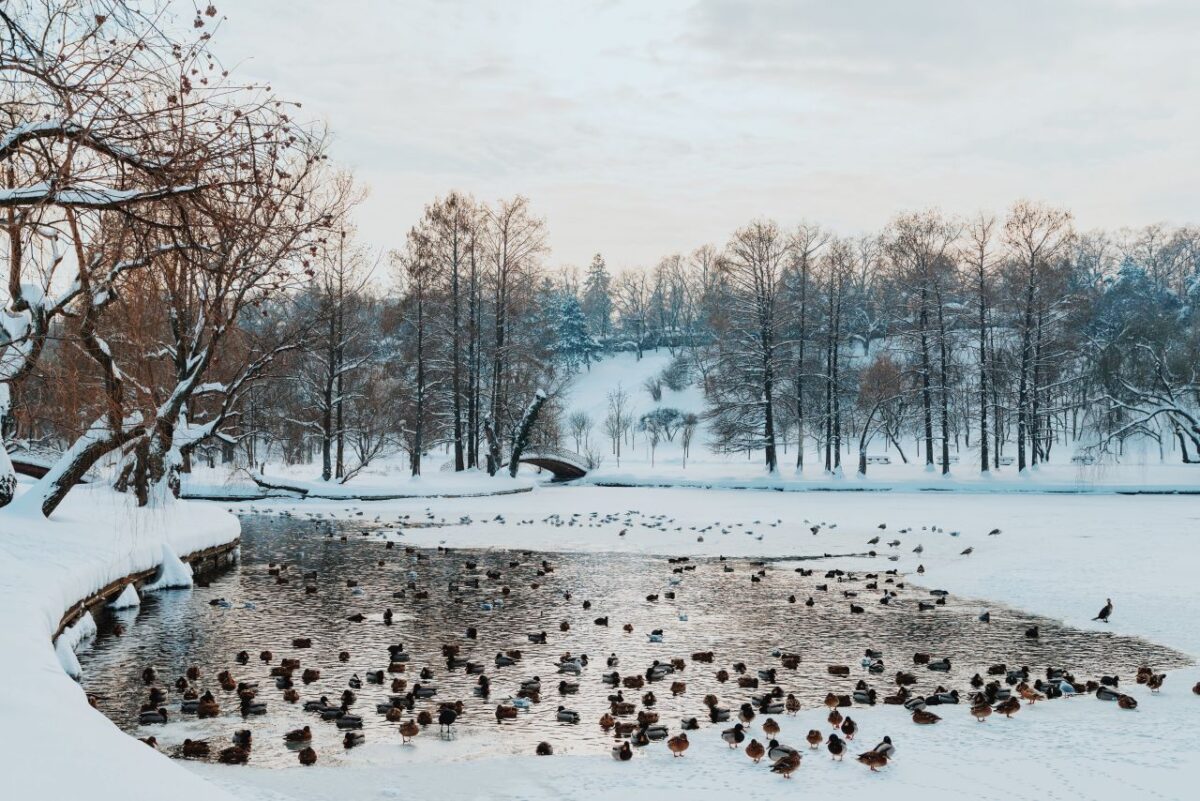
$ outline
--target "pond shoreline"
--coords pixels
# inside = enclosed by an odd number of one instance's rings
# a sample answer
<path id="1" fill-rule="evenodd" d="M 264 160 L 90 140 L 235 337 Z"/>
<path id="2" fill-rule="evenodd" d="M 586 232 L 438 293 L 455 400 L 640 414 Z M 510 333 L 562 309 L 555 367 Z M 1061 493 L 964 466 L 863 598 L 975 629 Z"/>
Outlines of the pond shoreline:
<path id="1" fill-rule="evenodd" d="M 98 801 L 162 797 L 162 787 L 170 787 L 172 797 L 186 801 L 229 798 L 228 793 L 181 768 L 178 764 L 123 733 L 89 704 L 80 686 L 64 670 L 53 641 L 71 623 L 85 618 L 88 608 L 105 601 L 132 581 L 147 582 L 165 561 L 178 555 L 202 568 L 234 558 L 240 536 L 240 525 L 235 517 L 217 506 L 175 500 L 154 508 L 136 509 L 129 497 L 98 485 L 76 487 L 52 519 L 21 515 L 9 509 L 0 510 L 0 558 L 7 568 L 0 578 L 0 608 L 8 614 L 0 632 L 0 705 L 5 711 L 0 731 L 0 764 L 13 797 L 30 799 L 84 797 Z"/>

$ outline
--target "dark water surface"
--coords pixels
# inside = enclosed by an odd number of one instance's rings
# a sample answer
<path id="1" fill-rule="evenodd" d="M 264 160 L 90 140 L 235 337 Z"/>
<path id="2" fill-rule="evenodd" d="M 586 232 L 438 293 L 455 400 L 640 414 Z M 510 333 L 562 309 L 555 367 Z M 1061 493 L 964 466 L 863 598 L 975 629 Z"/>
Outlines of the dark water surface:
<path id="1" fill-rule="evenodd" d="M 389 696 L 392 676 L 406 678 L 410 689 L 423 666 L 433 669 L 437 697 L 416 704 L 437 714 L 438 702 L 463 700 L 458 737 L 475 737 L 483 751 L 530 754 L 539 740 L 551 740 L 557 751 L 605 749 L 613 740 L 596 725 L 614 690 L 600 681 L 609 653 L 618 655 L 620 675 L 642 674 L 654 660 L 686 659 L 686 670 L 638 690 L 624 690 L 627 700 L 639 702 L 647 689 L 658 698 L 653 709 L 675 734 L 683 716 L 698 716 L 707 727 L 702 697 L 711 692 L 731 709 L 773 685 L 763 681 L 758 690 L 717 682 L 716 671 L 744 661 L 751 676 L 760 668 L 777 668 L 777 683 L 811 709 L 829 692 L 849 693 L 861 678 L 883 695 L 894 692 L 897 669 L 916 673 L 918 694 L 940 685 L 967 693 L 969 677 L 993 664 L 1026 665 L 1038 676 L 1049 666 L 1068 668 L 1081 680 L 1114 673 L 1129 681 L 1142 663 L 1165 669 L 1189 663 L 1183 654 L 1139 639 L 1072 629 L 1048 619 L 988 604 L 992 623 L 979 623 L 980 602 L 948 596 L 945 606 L 920 612 L 917 601 L 933 602 L 928 589 L 908 583 L 890 605 L 881 605 L 862 572 L 852 582 L 826 578 L 822 560 L 803 563 L 815 572 L 807 577 L 776 561 L 697 559 L 678 564 L 643 555 L 535 553 L 503 550 L 406 551 L 402 540 L 387 550 L 379 525 L 256 516 L 243 518 L 241 562 L 202 588 L 149 595 L 140 610 L 99 615 L 99 634 L 91 650 L 80 654 L 86 691 L 97 694 L 99 709 L 132 735 L 156 735 L 163 749 L 174 754 L 184 737 L 209 740 L 215 754 L 238 728 L 253 730 L 253 764 L 297 766 L 296 756 L 282 743 L 282 733 L 309 724 L 323 764 L 339 759 L 343 731 L 283 699 L 258 652 L 266 650 L 320 670 L 321 678 L 307 686 L 294 674 L 301 700 L 339 697 L 354 673 L 365 681 L 351 712 L 362 715 L 367 741 L 399 742 L 398 724 L 386 722 L 375 706 Z M 222 714 L 206 720 L 179 713 L 181 694 L 173 685 L 191 665 L 201 670 L 193 688 L 214 692 Z M 216 675 L 227 668 L 237 680 L 258 682 L 268 714 L 242 720 L 235 693 L 221 690 Z M 138 726 L 138 709 L 149 697 L 141 672 L 154 665 L 171 720 L 166 726 Z M 541 701 L 499 727 L 493 710 L 534 674 L 542 678 Z M 441 646 L 457 643 L 464 657 L 484 664 L 493 684 L 489 700 L 473 696 L 477 677 L 447 667 Z M 366 671 L 388 668 L 388 645 L 400 643 L 411 656 L 404 673 L 386 674 L 384 686 L 366 683 Z M 555 661 L 566 652 L 589 655 L 590 664 L 579 677 L 556 675 Z M 917 650 L 952 660 L 948 675 L 912 665 Z M 874 676 L 859 664 L 866 648 L 882 650 L 886 671 Z M 516 666 L 495 668 L 496 653 L 517 648 L 524 654 Z M 555 720 L 559 704 L 579 712 L 582 722 L 573 726 Z M 800 654 L 798 670 L 782 668 L 776 650 Z M 579 682 L 578 694 L 559 696 L 561 679 Z M 693 651 L 715 651 L 712 665 L 691 661 Z M 849 678 L 830 676 L 829 664 L 850 665 Z M 269 563 L 286 563 L 283 585 L 269 571 Z M 531 644 L 526 634 L 545 630 L 548 644 Z M 672 698 L 671 681 L 686 681 L 686 693 Z M 296 637 L 312 638 L 312 649 L 293 649 Z M 252 654 L 247 666 L 233 660 L 243 648 Z M 649 642 L 651 629 L 664 629 L 663 642 Z M 1028 640 L 1025 629 L 1037 625 L 1041 637 Z M 393 625 L 383 625 L 382 612 L 393 609 Z M 464 638 L 467 627 L 478 628 L 478 640 Z M 503 602 L 489 612 L 481 605 L 496 598 Z M 367 616 L 360 624 L 346 620 L 356 612 Z M 882 589 L 888 577 L 881 566 L 877 581 Z M 211 605 L 216 598 L 230 601 L 232 608 Z M 850 603 L 862 605 L 863 614 L 850 614 Z M 543 559 L 554 569 L 539 577 Z M 942 714 L 968 714 L 964 705 Z M 437 737 L 435 724 L 420 736 Z M 608 628 L 592 622 L 608 615 Z M 413 587 L 430 595 L 419 601 Z"/>

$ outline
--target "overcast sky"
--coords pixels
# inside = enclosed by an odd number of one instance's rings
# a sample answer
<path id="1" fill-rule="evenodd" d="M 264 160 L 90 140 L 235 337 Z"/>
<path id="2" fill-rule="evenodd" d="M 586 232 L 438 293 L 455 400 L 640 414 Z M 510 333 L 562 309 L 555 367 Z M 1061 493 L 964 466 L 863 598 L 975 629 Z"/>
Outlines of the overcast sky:
<path id="1" fill-rule="evenodd" d="M 936 205 L 956 213 L 1003 209 L 1022 196 L 1070 206 L 1083 227 L 1200 222 L 1200 3 L 1193 0 L 756 0 L 397 0 L 391 3 L 362 0 L 227 0 L 216 48 L 240 75 L 268 79 L 279 94 L 304 100 L 306 110 L 325 119 L 335 134 L 334 155 L 371 188 L 359 220 L 366 239 L 377 247 L 397 246 L 429 200 L 455 188 L 487 200 L 524 193 L 548 223 L 553 264 L 584 265 L 600 250 L 614 268 L 652 264 L 665 254 L 725 241 L 732 229 L 762 215 L 789 225 L 807 218 L 846 234 L 879 228 L 898 210 Z"/>

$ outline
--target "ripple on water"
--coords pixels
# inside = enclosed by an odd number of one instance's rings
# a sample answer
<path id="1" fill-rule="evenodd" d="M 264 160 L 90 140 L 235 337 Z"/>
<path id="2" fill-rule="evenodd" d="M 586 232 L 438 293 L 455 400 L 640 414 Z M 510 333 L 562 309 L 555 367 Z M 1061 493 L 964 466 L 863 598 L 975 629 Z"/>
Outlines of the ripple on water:
<path id="1" fill-rule="evenodd" d="M 861 572 L 853 583 L 827 579 L 819 561 L 806 563 L 815 573 L 807 577 L 774 561 L 692 559 L 679 574 L 666 558 L 624 554 L 574 554 L 463 550 L 385 549 L 379 527 L 358 522 L 308 521 L 257 516 L 243 519 L 241 562 L 202 588 L 148 595 L 140 609 L 102 614 L 94 647 L 82 655 L 84 689 L 97 695 L 99 709 L 132 735 L 156 735 L 162 748 L 175 754 L 184 738 L 207 738 L 217 752 L 237 728 L 253 730 L 253 764 L 296 767 L 298 762 L 281 738 L 286 731 L 309 724 L 323 764 L 340 760 L 342 731 L 296 704 L 286 703 L 257 654 L 264 649 L 320 670 L 321 678 L 308 686 L 295 677 L 301 700 L 340 696 L 352 675 L 388 667 L 388 644 L 402 643 L 412 657 L 403 676 L 412 687 L 422 666 L 433 668 L 438 695 L 416 706 L 436 713 L 438 702 L 463 700 L 467 708 L 456 729 L 476 753 L 532 753 L 536 742 L 549 739 L 561 753 L 607 749 L 613 740 L 596 725 L 613 690 L 600 681 L 609 653 L 618 655 L 620 675 L 643 673 L 653 660 L 686 659 L 685 671 L 637 691 L 625 690 L 626 699 L 640 702 L 646 689 L 658 698 L 653 709 L 674 733 L 682 717 L 704 717 L 703 695 L 713 693 L 733 709 L 759 691 L 717 681 L 715 671 L 744 661 L 751 676 L 760 668 L 777 667 L 778 684 L 811 709 L 830 691 L 848 693 L 861 678 L 885 695 L 893 691 L 896 670 L 916 672 L 918 693 L 940 685 L 966 692 L 969 678 L 994 663 L 1028 666 L 1036 676 L 1048 666 L 1069 668 L 1079 679 L 1114 673 L 1131 678 L 1141 663 L 1164 669 L 1188 664 L 1185 655 L 1140 639 L 1073 629 L 1052 620 L 989 604 L 991 624 L 977 622 L 980 603 L 952 596 L 933 611 L 918 611 L 918 600 L 933 601 L 927 589 L 908 584 L 891 605 L 881 605 Z M 205 720 L 180 713 L 175 681 L 192 664 L 200 668 L 197 690 L 211 689 L 221 705 L 221 715 Z M 352 710 L 363 716 L 367 741 L 400 742 L 396 728 L 374 710 L 391 688 L 365 683 Z M 172 722 L 164 726 L 138 726 L 138 708 L 148 697 L 141 675 L 147 664 L 156 667 Z M 215 676 L 227 668 L 241 681 L 257 681 L 269 714 L 242 720 L 234 693 L 221 690 Z M 493 708 L 535 674 L 543 681 L 542 701 L 498 729 Z M 462 656 L 485 663 L 493 686 L 489 702 L 472 696 L 477 677 L 448 669 L 440 647 L 459 643 Z M 553 664 L 567 651 L 590 656 L 590 666 L 578 678 L 557 675 Z M 951 659 L 950 673 L 931 673 L 911 661 L 917 651 Z M 886 671 L 873 676 L 859 665 L 866 648 L 882 650 Z M 517 666 L 495 668 L 494 654 L 515 647 L 524 653 Z M 801 655 L 799 669 L 786 670 L 772 654 L 776 649 Z M 560 703 L 581 713 L 580 725 L 559 723 L 555 713 Z M 579 683 L 579 693 L 560 697 L 556 687 L 563 677 Z M 691 662 L 691 653 L 712 650 L 716 657 L 712 665 Z M 271 562 L 287 564 L 285 585 L 267 571 Z M 848 679 L 828 675 L 829 664 L 850 665 Z M 545 630 L 547 645 L 530 644 L 526 634 Z M 294 637 L 311 637 L 312 649 L 292 649 Z M 686 681 L 686 693 L 672 698 L 672 680 Z M 248 666 L 233 661 L 240 649 L 252 654 Z M 663 642 L 649 642 L 651 629 L 664 629 Z M 499 598 L 503 604 L 484 612 L 482 602 Z M 1035 624 L 1042 635 L 1034 641 L 1023 634 Z M 385 627 L 381 614 L 390 606 L 394 624 Z M 416 601 L 409 581 L 430 596 Z M 232 602 L 231 609 L 210 604 L 219 597 Z M 478 629 L 477 641 L 464 638 L 467 627 Z M 357 612 L 367 616 L 361 624 L 346 619 Z M 849 614 L 851 601 L 863 607 L 862 614 Z M 117 622 L 126 626 L 125 636 L 113 635 Z M 554 571 L 539 576 L 543 559 Z M 436 724 L 420 736 L 436 737 Z M 593 624 L 608 615 L 609 627 Z M 479 589 L 464 585 L 477 576 Z M 316 570 L 315 583 L 302 577 Z"/>

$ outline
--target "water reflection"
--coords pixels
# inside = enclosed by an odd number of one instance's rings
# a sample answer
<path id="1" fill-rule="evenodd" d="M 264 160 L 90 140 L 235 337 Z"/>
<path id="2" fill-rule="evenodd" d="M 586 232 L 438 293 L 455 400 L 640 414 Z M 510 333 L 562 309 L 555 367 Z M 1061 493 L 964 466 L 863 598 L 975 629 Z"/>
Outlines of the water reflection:
<path id="1" fill-rule="evenodd" d="M 323 764 L 340 759 L 343 731 L 284 699 L 257 654 L 266 649 L 320 671 L 320 679 L 306 686 L 295 676 L 301 700 L 340 696 L 352 676 L 389 667 L 388 646 L 401 643 L 412 659 L 400 675 L 411 686 L 422 668 L 431 667 L 437 696 L 416 706 L 436 713 L 438 702 L 462 700 L 466 707 L 457 729 L 489 753 L 532 753 L 538 740 L 551 740 L 558 752 L 605 749 L 612 740 L 597 724 L 612 690 L 601 681 L 607 655 L 617 654 L 621 676 L 643 674 L 653 660 L 686 659 L 684 672 L 646 686 L 658 699 L 653 709 L 674 733 L 682 717 L 704 716 L 703 695 L 711 692 L 732 708 L 762 691 L 719 682 L 714 674 L 740 660 L 753 676 L 758 668 L 777 668 L 779 685 L 809 708 L 819 704 L 829 690 L 847 694 L 860 678 L 887 695 L 897 669 L 916 672 L 919 693 L 940 684 L 966 691 L 968 678 L 992 664 L 1026 665 L 1039 674 L 1048 666 L 1066 667 L 1082 678 L 1114 673 L 1130 677 L 1145 662 L 1163 670 L 1188 663 L 1183 654 L 1134 638 L 1077 630 L 1025 613 L 991 606 L 991 624 L 978 622 L 979 603 L 950 596 L 943 607 L 920 612 L 918 601 L 934 601 L 927 589 L 907 585 L 890 605 L 882 605 L 862 573 L 854 583 L 827 578 L 819 561 L 810 577 L 775 562 L 703 559 L 678 564 L 641 555 L 406 550 L 402 542 L 387 550 L 377 525 L 255 516 L 243 520 L 242 561 L 206 587 L 147 596 L 140 611 L 101 615 L 96 645 L 82 656 L 85 689 L 97 695 L 99 708 L 124 729 L 141 737 L 152 733 L 172 753 L 185 738 L 208 738 L 216 750 L 227 745 L 234 729 L 254 731 L 253 764 L 297 766 L 295 754 L 282 743 L 283 732 L 309 724 Z M 351 711 L 363 715 L 366 740 L 399 742 L 398 723 L 388 723 L 374 708 L 390 694 L 386 685 L 364 684 Z M 209 720 L 178 714 L 180 695 L 173 683 L 193 664 L 201 669 L 195 688 L 213 690 L 222 714 Z M 497 731 L 494 707 L 535 674 L 543 679 L 542 700 Z M 257 681 L 269 714 L 241 719 L 235 694 L 221 690 L 215 676 L 226 668 L 241 681 Z M 149 694 L 141 673 L 148 664 L 155 666 L 171 720 L 166 726 L 138 726 L 138 710 Z M 448 668 L 441 646 L 458 643 L 463 657 L 486 664 L 493 690 L 488 702 L 472 696 L 477 677 Z M 566 651 L 591 657 L 580 677 L 557 675 L 554 663 Z M 919 651 L 951 659 L 949 674 L 913 667 L 912 654 Z M 883 651 L 884 674 L 870 675 L 859 663 L 867 647 Z M 523 658 L 512 667 L 495 668 L 495 654 L 520 648 Z M 555 714 L 560 703 L 580 713 L 580 725 L 560 723 Z M 556 688 L 563 678 L 579 682 L 579 693 L 561 697 Z M 797 670 L 782 668 L 777 651 L 800 654 Z M 691 653 L 715 651 L 712 665 L 692 662 Z M 829 664 L 851 666 L 846 679 L 828 675 Z M 673 698 L 670 682 L 686 681 L 686 693 Z M 547 644 L 532 644 L 527 634 L 547 631 Z M 296 637 L 312 638 L 312 649 L 293 649 Z M 267 567 L 286 562 L 282 583 Z M 250 664 L 236 665 L 234 655 L 249 650 Z M 1023 632 L 1036 624 L 1042 636 L 1029 640 Z M 663 642 L 651 642 L 647 634 L 662 628 Z M 394 610 L 392 626 L 382 623 L 385 608 Z M 640 702 L 643 691 L 624 691 L 628 699 Z M 479 632 L 476 641 L 463 636 L 470 626 Z M 436 737 L 436 724 L 420 736 Z M 592 622 L 607 615 L 608 627 Z M 364 623 L 346 619 L 360 612 Z"/>

